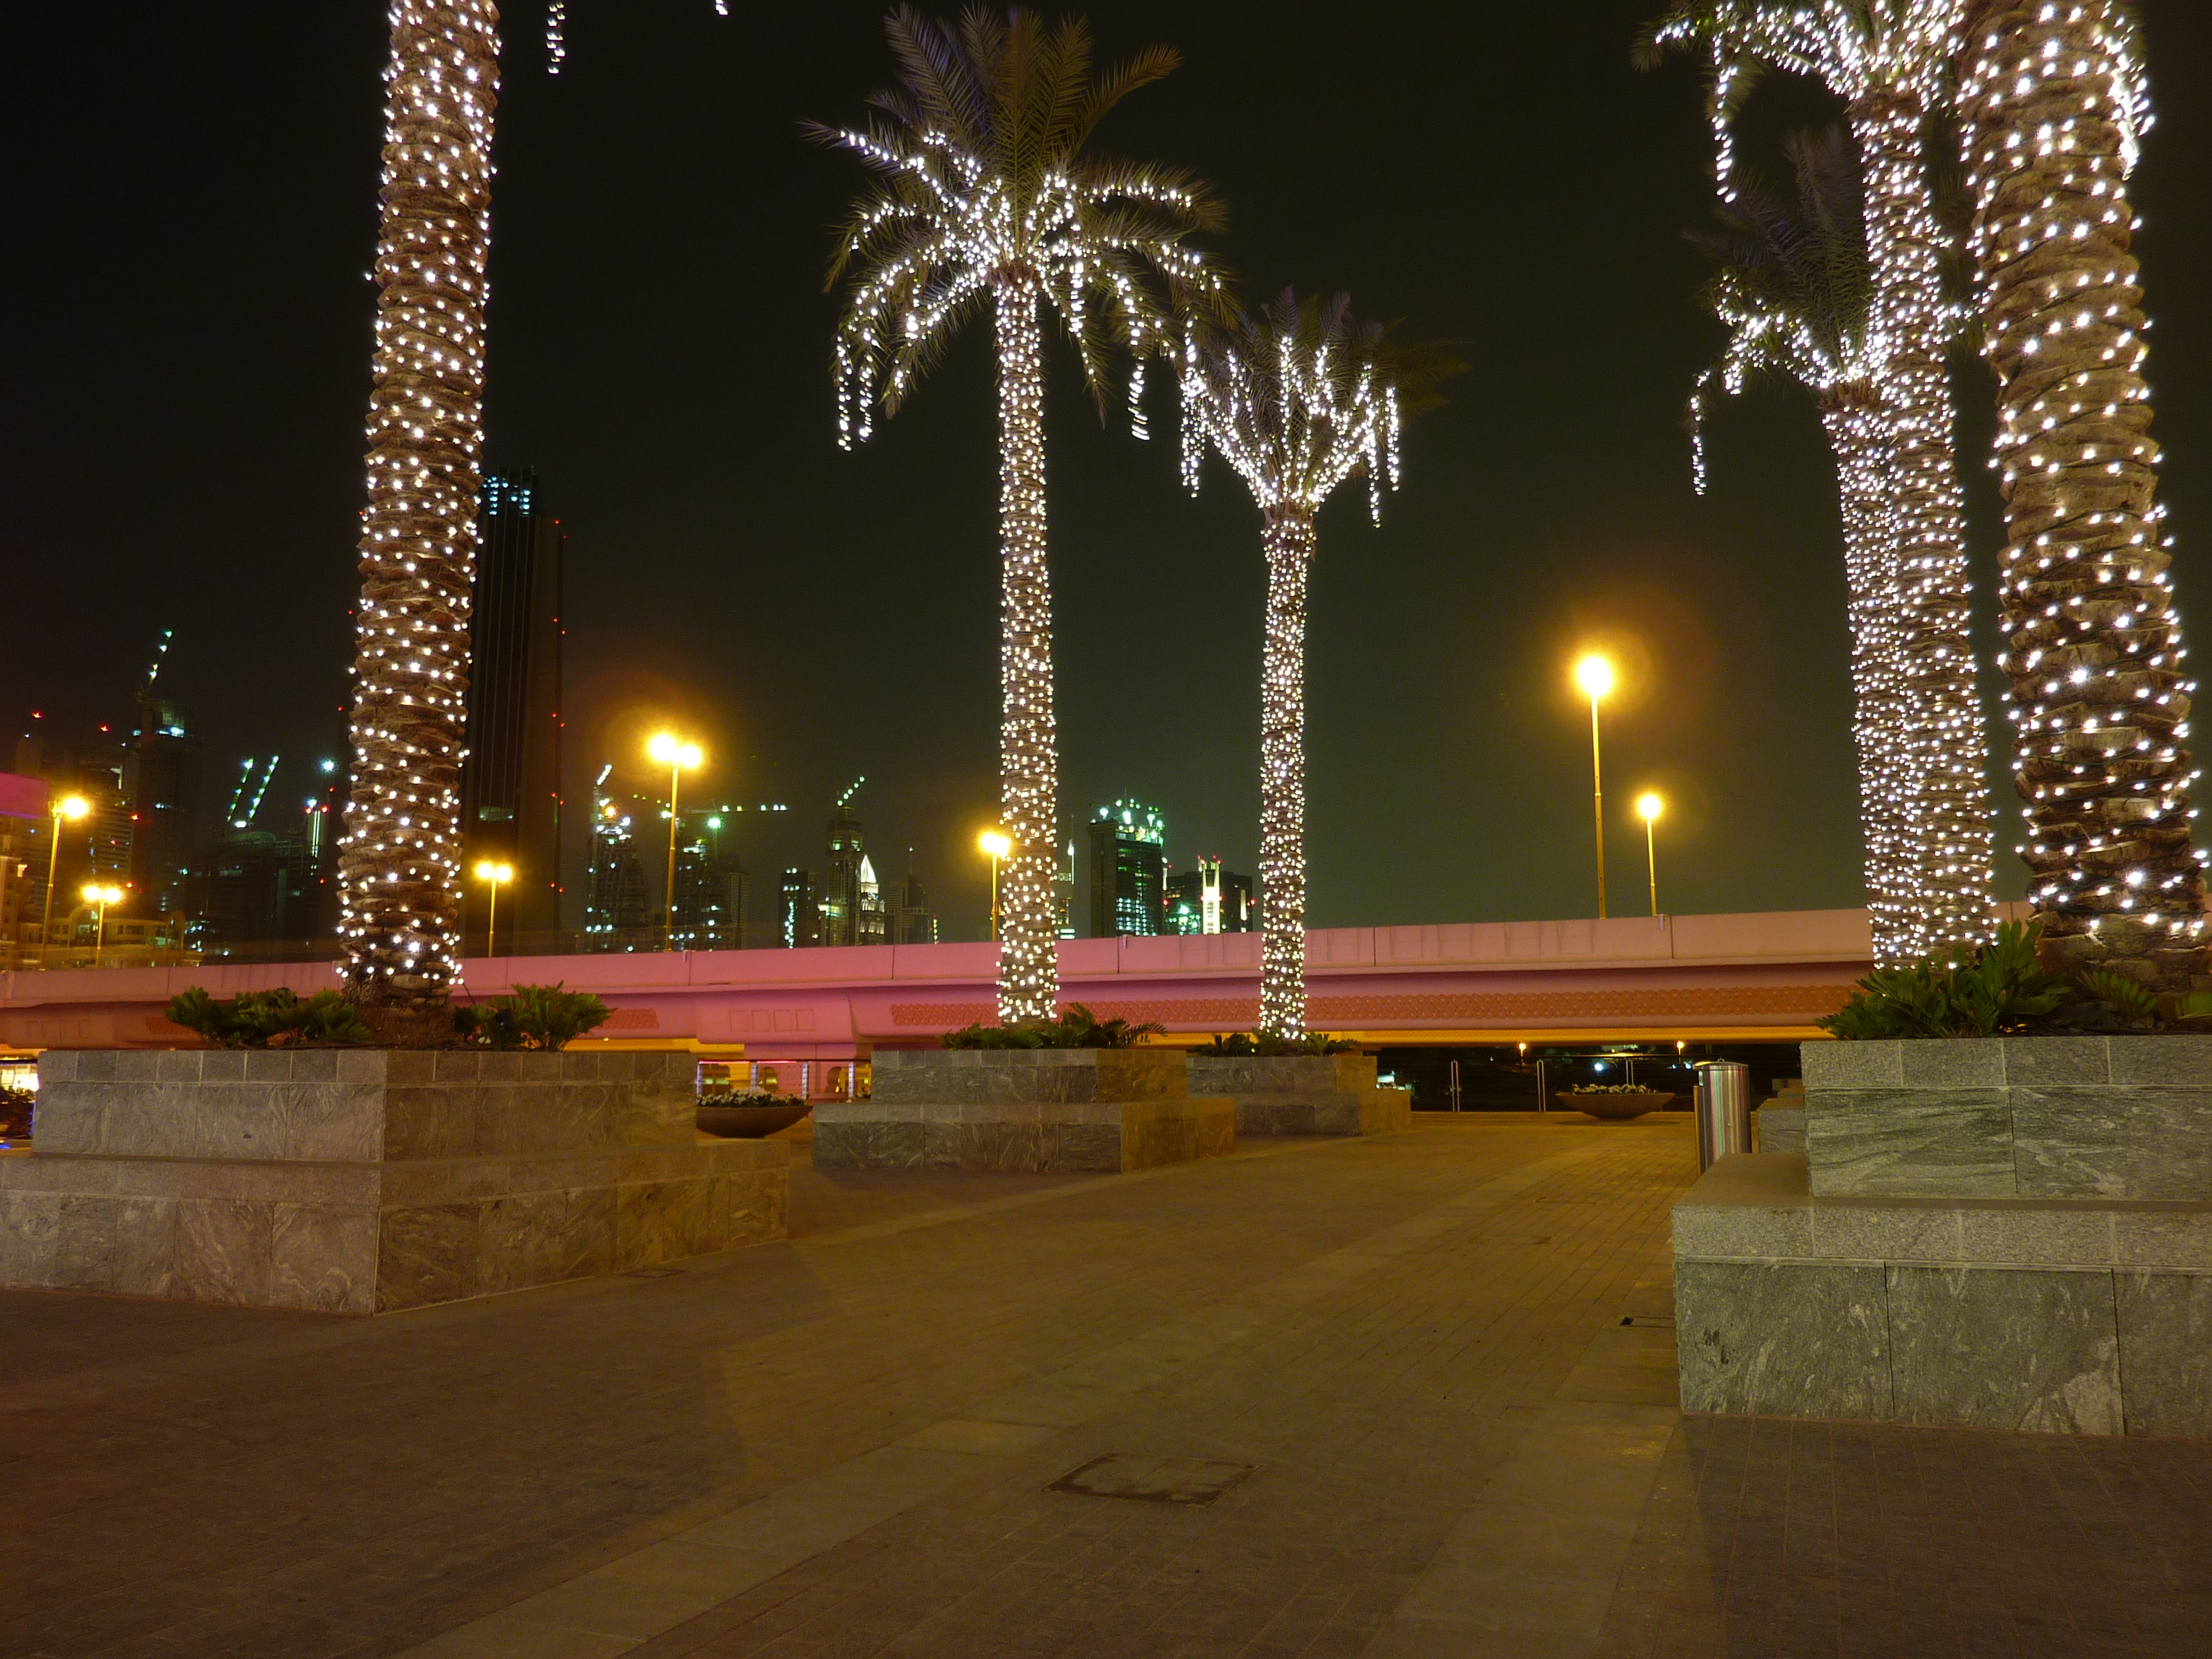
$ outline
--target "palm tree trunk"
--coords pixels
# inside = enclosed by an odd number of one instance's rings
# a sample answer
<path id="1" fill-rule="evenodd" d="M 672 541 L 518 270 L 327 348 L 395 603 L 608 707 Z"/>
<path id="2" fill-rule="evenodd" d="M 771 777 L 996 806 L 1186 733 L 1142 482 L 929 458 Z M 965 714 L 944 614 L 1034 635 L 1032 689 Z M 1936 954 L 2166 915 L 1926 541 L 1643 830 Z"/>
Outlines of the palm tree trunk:
<path id="1" fill-rule="evenodd" d="M 1263 937 L 1260 1029 L 1294 1038 L 1304 1035 L 1306 1006 L 1304 975 L 1304 716 L 1307 575 L 1316 540 L 1312 510 L 1295 504 L 1268 508 L 1262 530 L 1267 573 L 1262 677 L 1261 876 Z"/>
<path id="2" fill-rule="evenodd" d="M 1057 998 L 1056 927 L 1050 867 L 1056 846 L 1056 742 L 1052 678 L 1051 605 L 1048 565 L 1039 283 L 1033 272 L 1018 270 L 1000 278 L 996 292 L 1001 456 L 1002 647 L 1001 818 L 1013 848 L 1000 879 L 999 1015 L 1004 1022 L 1054 1018 Z"/>
<path id="3" fill-rule="evenodd" d="M 2191 696 L 2154 491 L 2159 451 L 2148 434 L 2154 412 L 2143 376 L 2145 323 L 2124 182 L 2135 155 L 2134 70 L 2112 0 L 2050 7 L 2037 0 L 1982 0 L 1970 10 L 1960 106 L 1976 211 L 1972 244 L 1984 288 L 1985 349 L 1999 382 L 1996 450 L 2007 521 L 2001 618 L 2016 738 L 2015 781 L 2027 806 L 2030 894 L 2048 954 L 2065 963 L 2107 963 L 2165 992 L 2211 987 L 2203 942 L 2204 880 L 2192 845 L 2187 788 L 2194 775 L 2183 742 Z"/>
<path id="4" fill-rule="evenodd" d="M 1838 465 L 1844 531 L 1855 708 L 1854 733 L 1858 758 L 1865 869 L 1875 961 L 1885 964 L 1913 959 L 1918 950 L 1912 899 L 1910 810 L 1914 794 L 1912 769 L 1901 741 L 1906 721 L 1898 659 L 1898 562 L 1887 475 L 1894 443 L 1891 421 L 1875 387 L 1861 382 L 1832 387 L 1821 398 L 1821 415 Z"/>
<path id="5" fill-rule="evenodd" d="M 497 93 L 497 10 L 491 0 L 394 0 L 387 89 L 375 349 L 368 428 L 368 500 L 359 546 L 362 590 L 356 624 L 351 784 L 339 859 L 345 972 L 350 994 L 369 1006 L 423 1012 L 442 1005 L 454 969 L 459 922 L 459 773 L 464 744 L 481 444 L 483 319 L 493 118 Z"/>
<path id="6" fill-rule="evenodd" d="M 1914 782 L 1911 908 L 1917 955 L 1990 937 L 1992 918 L 1991 823 L 1986 778 L 1987 738 L 1976 684 L 1961 494 L 1954 447 L 1954 408 L 1944 360 L 1940 238 L 1924 173 L 1923 101 L 1892 88 L 1859 100 L 1850 113 L 1865 170 L 1868 252 L 1875 281 L 1874 331 L 1885 363 L 1881 387 L 1893 416 L 1892 486 L 1899 574 L 1899 665 L 1904 682 L 1905 752 Z"/>

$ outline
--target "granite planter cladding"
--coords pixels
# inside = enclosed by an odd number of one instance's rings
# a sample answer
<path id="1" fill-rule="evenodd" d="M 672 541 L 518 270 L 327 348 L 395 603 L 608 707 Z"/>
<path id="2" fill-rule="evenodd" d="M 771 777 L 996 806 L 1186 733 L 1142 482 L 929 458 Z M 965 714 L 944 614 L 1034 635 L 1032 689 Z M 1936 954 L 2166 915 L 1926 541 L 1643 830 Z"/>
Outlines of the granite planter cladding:
<path id="1" fill-rule="evenodd" d="M 692 1126 L 694 1060 L 686 1054 L 515 1054 L 330 1049 L 298 1051 L 58 1052 L 41 1056 L 38 1137 L 29 1157 L 0 1159 L 0 1283 L 350 1313 L 384 1312 L 603 1273 L 784 1237 L 788 1152 L 779 1144 L 700 1141 Z"/>
<path id="2" fill-rule="evenodd" d="M 1819 1195 L 1811 1190 L 1804 1157 L 1759 1153 L 1721 1159 L 1675 1206 L 1673 1214 L 1680 1396 L 1685 1411 L 1858 1419 L 2080 1433 L 2212 1437 L 2212 1202 L 2193 1200 Z"/>
<path id="3" fill-rule="evenodd" d="M 2212 1200 L 2212 1035 L 1818 1042 L 1803 1045 L 1807 1143 L 1812 1194 L 2073 1199 Z"/>
<path id="4" fill-rule="evenodd" d="M 1228 1096 L 1234 1103 L 1238 1135 L 1314 1134 L 1359 1135 L 1411 1129 L 1411 1091 L 1376 1087 L 1377 1060 L 1370 1054 L 1344 1053 L 1332 1055 L 1251 1056 L 1189 1055 L 1188 1088 L 1201 1097 Z"/>
<path id="5" fill-rule="evenodd" d="M 816 1168 L 935 1166 L 1003 1171 L 1127 1170 L 1225 1154 L 1234 1149 L 1235 1109 L 1228 1099 L 1188 1097 L 1184 1055 L 1175 1050 L 1138 1048 L 1115 1050 L 878 1050 L 872 1061 L 872 1099 L 816 1104 L 812 1158 Z"/>

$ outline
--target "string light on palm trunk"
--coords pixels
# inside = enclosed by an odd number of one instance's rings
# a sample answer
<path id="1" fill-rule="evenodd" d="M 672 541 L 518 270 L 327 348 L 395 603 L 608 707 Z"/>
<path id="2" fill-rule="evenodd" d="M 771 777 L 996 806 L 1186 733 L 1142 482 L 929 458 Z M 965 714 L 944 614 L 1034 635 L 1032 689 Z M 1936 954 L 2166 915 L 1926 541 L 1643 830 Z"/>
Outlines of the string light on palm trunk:
<path id="1" fill-rule="evenodd" d="M 1307 585 L 1318 507 L 1338 486 L 1362 470 L 1369 478 L 1370 514 L 1379 522 L 1382 491 L 1399 483 L 1400 395 L 1382 327 L 1352 321 L 1346 295 L 1302 306 L 1288 290 L 1259 315 L 1240 315 L 1225 331 L 1193 326 L 1176 353 L 1182 412 L 1182 469 L 1187 487 L 1197 490 L 1209 447 L 1244 479 L 1261 510 L 1267 580 L 1262 672 L 1261 783 L 1262 1029 L 1295 1038 L 1304 1032 L 1304 674 Z"/>
<path id="2" fill-rule="evenodd" d="M 1653 35 L 1656 47 L 1703 41 L 1710 51 L 1717 176 L 1724 200 L 1737 195 L 1734 125 L 1746 98 L 1768 70 L 1816 78 L 1844 100 L 1864 173 L 1866 242 L 1873 281 L 1868 348 L 1878 368 L 1877 388 L 1892 422 L 1887 460 L 1897 558 L 1895 665 L 1904 691 L 1888 740 L 1911 777 L 1911 794 L 1901 826 L 1911 855 L 1902 900 L 1915 955 L 1987 939 L 1990 930 L 1991 847 L 1984 727 L 1970 644 L 1970 583 L 1964 549 L 1963 500 L 1950 443 L 1954 412 L 1943 364 L 1946 337 L 1955 330 L 1937 261 L 1947 240 L 1935 210 L 1923 139 L 1930 107 L 1942 94 L 1965 0 L 1694 0 L 1674 7 Z"/>
<path id="3" fill-rule="evenodd" d="M 1092 125 L 1119 97 L 1172 69 L 1172 53 L 1146 53 L 1107 84 L 1090 82 L 1088 27 L 1073 18 L 1048 29 L 1032 11 L 974 9 L 951 27 L 899 10 L 886 26 L 903 66 L 902 88 L 876 100 L 883 113 L 866 131 L 817 129 L 817 137 L 854 154 L 881 179 L 878 191 L 857 207 L 833 264 L 832 280 L 854 273 L 833 352 L 839 441 L 848 449 L 872 436 L 876 412 L 895 413 L 965 318 L 987 302 L 994 308 L 999 376 L 1001 591 L 1001 825 L 1012 845 L 1000 881 L 1000 1017 L 1006 1022 L 1051 1018 L 1057 1002 L 1056 920 L 1051 860 L 1057 841 L 1057 774 L 1044 468 L 1042 320 L 1048 307 L 1065 323 L 1094 392 L 1103 387 L 1109 338 L 1117 330 L 1141 361 L 1164 339 L 1171 290 L 1206 294 L 1217 280 L 1183 237 L 1215 222 L 1217 211 L 1204 192 L 1172 171 L 1097 160 L 1082 152 Z M 1141 372 L 1131 377 L 1131 407 L 1141 436 Z"/>
<path id="4" fill-rule="evenodd" d="M 2161 988 L 2187 988 L 2205 972 L 2203 856 L 2194 849 L 2187 720 L 2193 692 L 2169 576 L 2171 544 L 2157 501 L 2142 302 L 2126 184 L 2152 120 L 2133 18 L 2113 0 L 1978 0 L 1968 10 L 1959 102 L 1975 216 L 1971 246 L 1984 287 L 1984 348 L 1999 381 L 1999 426 L 1993 458 L 2008 514 L 2000 595 L 2008 712 L 2015 727 L 2014 777 L 2024 801 L 2031 900 L 2059 949 L 2125 960 Z"/>
<path id="5" fill-rule="evenodd" d="M 392 0 L 379 260 L 377 341 L 368 430 L 368 506 L 363 516 L 351 739 L 356 757 L 339 858 L 344 969 L 354 994 L 369 1001 L 418 1008 L 440 1004 L 456 970 L 460 915 L 458 816 L 479 483 L 490 155 L 498 80 L 496 9 L 488 0 Z"/>

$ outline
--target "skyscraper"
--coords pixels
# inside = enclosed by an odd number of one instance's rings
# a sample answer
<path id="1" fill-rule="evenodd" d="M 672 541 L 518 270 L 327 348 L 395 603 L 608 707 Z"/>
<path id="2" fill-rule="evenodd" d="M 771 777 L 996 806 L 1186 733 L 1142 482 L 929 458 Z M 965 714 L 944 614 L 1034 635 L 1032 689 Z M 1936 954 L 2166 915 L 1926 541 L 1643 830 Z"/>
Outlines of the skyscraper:
<path id="1" fill-rule="evenodd" d="M 781 945 L 787 948 L 804 948 L 822 945 L 822 921 L 816 894 L 813 872 L 805 867 L 786 867 L 781 877 L 778 915 Z"/>
<path id="2" fill-rule="evenodd" d="M 461 769 L 464 862 L 495 856 L 515 866 L 511 927 L 521 933 L 558 928 L 562 707 L 562 590 L 565 537 L 556 519 L 541 510 L 536 474 L 526 470 L 485 474 L 480 499 L 478 557 L 471 620 L 467 756 Z"/>
<path id="3" fill-rule="evenodd" d="M 1223 871 L 1220 859 L 1200 856 L 1196 869 L 1171 875 L 1168 882 L 1168 910 L 1166 931 L 1176 933 L 1200 934 L 1251 932 L 1257 921 L 1250 878 Z"/>
<path id="4" fill-rule="evenodd" d="M 133 817 L 131 883 L 143 897 L 143 913 L 151 915 L 183 913 L 186 876 L 201 836 L 203 746 L 184 707 L 159 692 L 156 684 L 171 637 L 166 631 L 151 672 L 135 696 L 135 733 L 125 761 L 125 781 Z"/>
<path id="5" fill-rule="evenodd" d="M 603 767 L 594 790 L 585 910 L 586 949 L 596 951 L 632 951 L 653 948 L 659 942 L 631 817 L 622 811 L 618 802 L 599 793 L 612 767 Z"/>
<path id="6" fill-rule="evenodd" d="M 1163 930 L 1164 890 L 1164 822 L 1158 811 L 1132 800 L 1117 800 L 1109 806 L 1100 806 L 1090 825 L 1091 936 L 1151 936 Z"/>
<path id="7" fill-rule="evenodd" d="M 892 943 L 903 945 L 938 943 L 939 935 L 937 919 L 930 908 L 926 889 L 912 868 L 912 851 L 909 848 L 908 870 L 898 884 L 895 903 L 890 906 Z"/>
<path id="8" fill-rule="evenodd" d="M 817 900 L 820 922 L 820 943 L 840 946 L 862 942 L 860 936 L 860 873 L 865 864 L 861 822 L 850 800 L 865 779 L 856 780 L 837 800 L 828 829 L 828 875 Z"/>
<path id="9" fill-rule="evenodd" d="M 864 945 L 881 945 L 890 941 L 888 908 L 872 865 L 864 854 L 858 871 L 858 895 L 854 943 Z"/>
<path id="10" fill-rule="evenodd" d="M 1073 921 L 1076 884 L 1076 842 L 1071 836 L 1066 845 L 1064 863 L 1055 873 L 1054 883 L 1054 893 L 1058 937 L 1065 939 L 1076 937 Z"/>

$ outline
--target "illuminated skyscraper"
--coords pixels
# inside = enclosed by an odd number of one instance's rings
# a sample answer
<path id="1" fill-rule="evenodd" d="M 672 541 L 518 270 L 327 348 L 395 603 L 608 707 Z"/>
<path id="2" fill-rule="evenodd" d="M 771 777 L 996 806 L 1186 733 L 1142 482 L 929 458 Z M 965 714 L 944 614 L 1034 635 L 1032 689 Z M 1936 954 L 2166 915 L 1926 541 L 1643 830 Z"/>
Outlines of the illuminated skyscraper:
<path id="1" fill-rule="evenodd" d="M 1090 825 L 1091 936 L 1152 936 L 1163 931 L 1164 892 L 1164 822 L 1158 811 L 1131 800 L 1117 800 L 1109 806 L 1100 806 Z"/>
<path id="2" fill-rule="evenodd" d="M 912 868 L 912 848 L 909 848 L 908 870 L 898 884 L 890 917 L 893 944 L 937 944 L 939 938 L 938 921 L 930 908 L 926 889 Z"/>
<path id="3" fill-rule="evenodd" d="M 787 867 L 782 873 L 778 912 L 780 944 L 786 948 L 805 948 L 822 945 L 822 919 L 816 893 L 813 872 L 805 867 Z"/>
<path id="4" fill-rule="evenodd" d="M 659 942 L 630 816 L 623 811 L 619 802 L 599 792 L 613 768 L 603 767 L 594 791 L 586 903 L 586 949 L 596 951 L 631 951 L 655 948 Z"/>
<path id="5" fill-rule="evenodd" d="M 1257 914 L 1253 902 L 1251 878 L 1224 871 L 1219 859 L 1200 856 L 1196 869 L 1171 875 L 1167 882 L 1168 901 L 1166 931 L 1177 934 L 1205 934 L 1254 931 Z"/>

